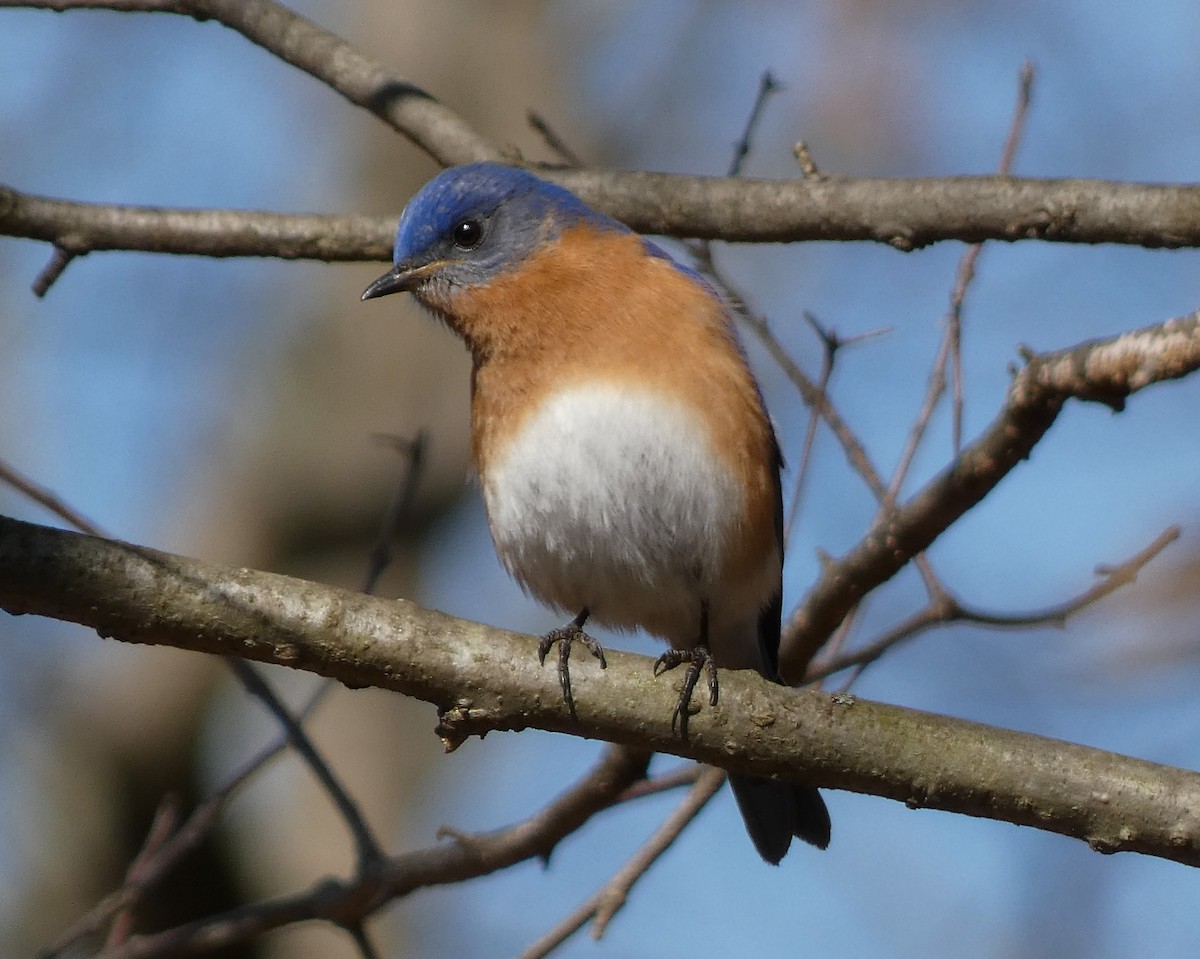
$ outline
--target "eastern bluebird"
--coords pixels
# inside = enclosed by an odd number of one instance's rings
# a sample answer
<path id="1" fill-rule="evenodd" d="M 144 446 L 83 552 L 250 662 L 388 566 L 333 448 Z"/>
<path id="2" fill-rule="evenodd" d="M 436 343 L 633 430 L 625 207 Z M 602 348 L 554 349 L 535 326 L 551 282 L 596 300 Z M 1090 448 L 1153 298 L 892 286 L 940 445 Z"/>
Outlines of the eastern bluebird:
<path id="1" fill-rule="evenodd" d="M 782 583 L 780 452 L 758 388 L 742 353 L 728 308 L 709 283 L 624 225 L 590 208 L 571 193 L 523 170 L 487 162 L 447 169 L 419 190 L 400 218 L 392 269 L 365 289 L 363 300 L 407 290 L 464 340 L 472 357 L 472 451 L 496 552 L 509 573 L 539 601 L 577 616 L 542 640 L 539 657 L 560 642 L 560 679 L 568 708 L 573 708 L 566 661 L 572 640 L 582 640 L 603 663 L 603 650 L 582 631 L 587 620 L 618 629 L 644 628 L 672 646 L 656 663 L 655 673 L 687 662 L 690 670 L 675 714 L 685 737 L 691 692 L 706 665 L 711 703 L 716 704 L 716 667 L 754 670 L 776 682 Z M 749 834 L 762 858 L 776 865 L 788 850 L 793 835 L 824 849 L 830 838 L 829 812 L 815 788 L 734 775 L 729 779 Z"/>

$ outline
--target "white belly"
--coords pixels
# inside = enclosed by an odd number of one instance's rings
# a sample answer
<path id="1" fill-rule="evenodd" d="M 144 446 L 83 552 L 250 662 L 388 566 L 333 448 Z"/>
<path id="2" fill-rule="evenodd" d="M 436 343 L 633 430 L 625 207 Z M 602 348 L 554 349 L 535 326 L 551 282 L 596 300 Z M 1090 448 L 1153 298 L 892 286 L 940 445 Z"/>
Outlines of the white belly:
<path id="1" fill-rule="evenodd" d="M 572 615 L 587 606 L 594 620 L 616 628 L 640 627 L 686 646 L 696 640 L 701 602 L 712 598 L 734 528 L 744 513 L 744 493 L 713 451 L 702 417 L 650 390 L 586 382 L 553 395 L 490 462 L 482 485 L 491 531 L 499 557 L 512 575 L 535 597 Z"/>

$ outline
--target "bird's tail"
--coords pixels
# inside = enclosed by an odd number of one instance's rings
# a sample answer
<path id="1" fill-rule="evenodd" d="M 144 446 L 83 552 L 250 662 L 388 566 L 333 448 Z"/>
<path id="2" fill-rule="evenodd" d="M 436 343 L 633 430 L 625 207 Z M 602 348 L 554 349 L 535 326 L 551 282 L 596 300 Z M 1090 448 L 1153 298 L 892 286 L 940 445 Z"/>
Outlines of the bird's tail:
<path id="1" fill-rule="evenodd" d="M 748 833 L 761 857 L 770 864 L 777 865 L 788 851 L 793 835 L 821 849 L 826 848 L 830 842 L 831 824 L 827 808 L 816 788 L 756 778 L 730 775 L 729 781 Z"/>

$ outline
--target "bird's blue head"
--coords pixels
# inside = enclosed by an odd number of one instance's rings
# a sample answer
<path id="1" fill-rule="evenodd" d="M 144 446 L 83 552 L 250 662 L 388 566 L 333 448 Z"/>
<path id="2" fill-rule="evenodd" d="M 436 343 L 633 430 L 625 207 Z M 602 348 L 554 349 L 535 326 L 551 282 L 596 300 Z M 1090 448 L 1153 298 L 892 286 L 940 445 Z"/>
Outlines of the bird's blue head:
<path id="1" fill-rule="evenodd" d="M 394 267 L 366 288 L 363 300 L 407 290 L 434 308 L 448 304 L 456 290 L 479 286 L 519 265 L 529 255 L 569 227 L 587 223 L 599 229 L 625 232 L 628 228 L 585 205 L 577 196 L 524 170 L 486 161 L 447 169 L 427 183 L 411 200 L 401 216 L 394 249 Z"/>

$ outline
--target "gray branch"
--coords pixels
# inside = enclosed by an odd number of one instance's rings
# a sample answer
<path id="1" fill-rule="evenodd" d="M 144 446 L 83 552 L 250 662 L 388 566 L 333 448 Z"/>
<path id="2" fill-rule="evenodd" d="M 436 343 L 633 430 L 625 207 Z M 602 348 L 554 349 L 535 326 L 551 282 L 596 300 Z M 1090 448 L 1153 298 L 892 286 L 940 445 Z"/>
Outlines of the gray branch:
<path id="1" fill-rule="evenodd" d="M 871 241 L 910 251 L 939 241 L 1040 240 L 1081 244 L 1114 243 L 1156 248 L 1200 247 L 1200 186 L 990 176 L 929 179 L 860 179 L 823 174 L 781 181 L 590 170 L 545 170 L 541 173 L 578 193 L 585 201 L 644 233 L 742 242 Z M 233 210 L 175 210 L 128 206 L 102 206 L 36 197 L 0 187 L 0 235 L 45 240 L 72 254 L 115 249 L 221 256 L 259 256 L 329 260 L 387 260 L 395 218 L 297 216 Z M 472 129 L 463 118 L 407 79 L 370 59 L 347 42 L 272 0 L 0 0 L 0 6 L 64 10 L 90 8 L 178 14 L 220 22 L 379 118 L 445 166 L 485 159 L 519 161 Z"/>
<path id="2" fill-rule="evenodd" d="M 871 591 L 890 578 L 979 502 L 1030 453 L 1053 423 L 1069 398 L 1105 403 L 1119 412 L 1130 395 L 1152 384 L 1180 378 L 1200 370 L 1200 317 L 1199 313 L 1058 351 L 1038 354 L 1026 351 L 1026 365 L 1015 374 L 1004 407 L 982 434 L 911 499 L 881 517 L 858 544 L 845 555 L 826 564 L 820 578 L 786 625 L 779 664 L 785 680 L 801 682 L 810 661 L 845 616 Z"/>
<path id="3" fill-rule="evenodd" d="M 694 716 L 686 743 L 673 735 L 669 719 L 677 694 L 673 678 L 655 679 L 647 658 L 614 651 L 605 672 L 581 660 L 574 674 L 578 721 L 563 706 L 554 671 L 537 666 L 535 639 L 458 619 L 405 601 L 388 601 L 278 575 L 202 562 L 136 546 L 0 518 L 0 607 L 14 614 L 30 613 L 83 624 L 105 636 L 132 643 L 158 644 L 291 666 L 337 679 L 352 687 L 379 686 L 427 701 L 439 707 L 439 733 L 448 748 L 485 731 L 539 728 L 683 756 L 747 774 L 768 775 L 891 798 L 916 807 L 936 808 L 1027 825 L 1082 839 L 1101 852 L 1135 851 L 1194 865 L 1200 864 L 1200 775 L 1085 747 L 843 696 L 784 689 L 745 672 L 725 672 L 720 705 Z"/>
<path id="4" fill-rule="evenodd" d="M 1045 180 L 987 177 L 916 180 L 830 178 L 785 181 L 714 178 L 606 171 L 541 171 L 545 176 L 571 188 L 592 205 L 644 233 L 742 242 L 873 241 L 908 250 L 947 240 L 967 241 L 1036 239 L 1076 244 L 1115 243 L 1147 247 L 1200 247 L 1200 187 L 1075 180 Z M 75 255 L 107 249 L 224 257 L 269 257 L 331 261 L 388 260 L 397 217 L 285 214 L 260 211 L 175 209 L 141 206 L 96 204 L 37 196 L 0 185 L 0 235 L 46 241 Z"/>

